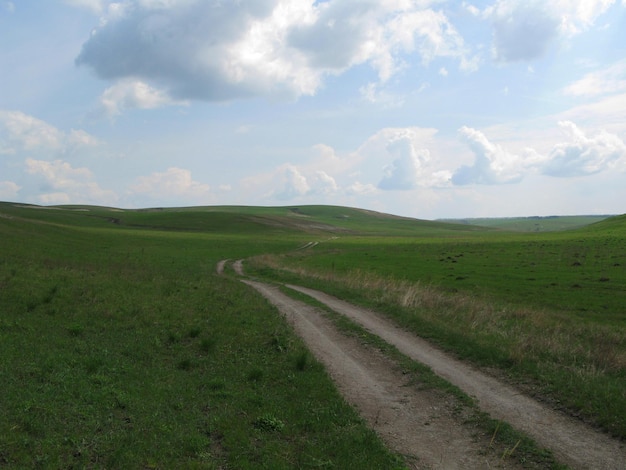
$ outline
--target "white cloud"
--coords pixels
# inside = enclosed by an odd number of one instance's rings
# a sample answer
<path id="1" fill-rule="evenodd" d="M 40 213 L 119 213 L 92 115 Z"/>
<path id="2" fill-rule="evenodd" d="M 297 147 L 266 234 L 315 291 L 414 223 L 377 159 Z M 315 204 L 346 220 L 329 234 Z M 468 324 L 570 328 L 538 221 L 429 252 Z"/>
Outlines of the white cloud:
<path id="1" fill-rule="evenodd" d="M 0 110 L 0 153 L 8 154 L 12 154 L 22 150 L 30 151 L 38 148 L 59 149 L 63 139 L 63 135 L 59 130 L 43 121 L 28 115 L 19 111 L 6 111 Z"/>
<path id="2" fill-rule="evenodd" d="M 559 177 L 585 176 L 611 169 L 616 169 L 622 171 L 626 170 L 626 144 L 617 136 L 602 130 L 592 137 L 587 137 L 584 132 L 573 123 L 568 121 L 558 123 L 571 141 L 555 145 L 542 168 L 542 172 L 547 175 Z"/>
<path id="3" fill-rule="evenodd" d="M 310 191 L 310 187 L 306 179 L 295 166 L 288 164 L 283 169 L 280 175 L 282 189 L 274 195 L 281 200 L 291 200 L 304 195 Z"/>
<path id="4" fill-rule="evenodd" d="M 475 129 L 464 126 L 458 130 L 475 155 L 475 160 L 473 166 L 462 166 L 453 173 L 451 181 L 456 185 L 481 184 L 498 184 L 519 182 L 523 176 L 523 163 L 520 157 L 509 152 L 499 145 L 490 142 L 483 133 Z"/>
<path id="5" fill-rule="evenodd" d="M 311 191 L 313 194 L 326 195 L 331 195 L 337 192 L 338 186 L 334 178 L 323 171 L 319 170 L 315 172 L 315 175 L 311 184 Z"/>
<path id="6" fill-rule="evenodd" d="M 436 129 L 428 128 L 409 127 L 405 128 L 385 128 L 370 137 L 359 147 L 355 153 L 361 161 L 366 161 L 378 163 L 378 169 L 382 168 L 382 177 L 377 173 L 378 188 L 385 190 L 409 190 L 421 187 L 432 187 L 438 185 L 448 185 L 440 178 L 443 174 L 438 166 L 438 160 L 431 157 L 429 147 L 435 143 Z"/>
<path id="7" fill-rule="evenodd" d="M 11 181 L 0 181 L 0 200 L 8 201 L 16 199 L 19 191 L 22 187 Z"/>
<path id="8" fill-rule="evenodd" d="M 61 160 L 46 161 L 29 158 L 25 161 L 27 173 L 41 177 L 44 183 L 42 194 L 38 197 L 40 202 L 47 204 L 86 203 L 90 204 L 111 205 L 115 204 L 118 199 L 114 192 L 103 189 L 94 181 L 92 172 L 86 168 L 74 168 L 68 163 Z"/>
<path id="9" fill-rule="evenodd" d="M 15 11 L 15 5 L 13 2 L 9 1 L 3 1 L 2 4 L 2 6 L 7 12 L 12 13 Z"/>
<path id="10" fill-rule="evenodd" d="M 129 192 L 134 195 L 148 196 L 149 198 L 157 200 L 171 200 L 182 201 L 185 203 L 199 204 L 209 202 L 211 196 L 210 191 L 210 186 L 193 180 L 190 170 L 172 167 L 163 172 L 155 172 L 148 176 L 142 176 L 137 178 L 134 184 L 129 186 Z"/>
<path id="11" fill-rule="evenodd" d="M 355 65 L 368 64 L 377 72 L 382 83 L 401 70 L 416 54 L 425 65 L 438 56 L 459 60 L 462 68 L 470 69 L 476 65 L 466 58 L 467 52 L 463 40 L 443 12 L 425 8 L 420 2 L 393 1 L 367 2 L 352 0 L 323 2 L 283 0 L 241 0 L 237 2 L 163 1 L 129 0 L 114 9 L 112 4 L 105 10 L 99 2 L 74 1 L 103 10 L 103 19 L 85 44 L 75 62 L 91 67 L 100 78 L 136 80 L 157 85 L 177 99 L 225 100 L 258 95 L 291 96 L 312 95 L 319 89 L 327 75 L 341 73 Z"/>
<path id="12" fill-rule="evenodd" d="M 352 195 L 363 195 L 372 194 L 378 192 L 377 188 L 372 184 L 366 184 L 356 181 L 349 186 L 346 190 L 347 194 Z"/>
<path id="13" fill-rule="evenodd" d="M 153 109 L 165 106 L 174 105 L 184 105 L 184 102 L 174 100 L 164 91 L 156 89 L 141 81 L 132 79 L 125 79 L 106 89 L 100 99 L 102 109 L 105 115 L 112 117 L 120 114 L 127 109 Z"/>
<path id="14" fill-rule="evenodd" d="M 430 154 L 428 149 L 415 149 L 409 139 L 403 139 L 388 143 L 387 150 L 395 159 L 388 165 L 384 167 L 384 178 L 379 182 L 378 187 L 384 190 L 407 190 L 416 188 L 422 175 L 423 165 L 430 160 Z"/>
<path id="15" fill-rule="evenodd" d="M 480 16 L 481 13 L 479 9 L 475 6 L 464 1 L 462 4 L 463 8 L 465 8 L 472 16 L 476 16 L 476 17 Z"/>
<path id="16" fill-rule="evenodd" d="M 483 14 L 492 21 L 494 33 L 494 56 L 498 61 L 505 62 L 532 60 L 545 54 L 553 41 L 560 37 L 566 37 L 578 34 L 590 28 L 598 17 L 605 12 L 613 4 L 615 0 L 556 0 L 548 2 L 541 0 L 498 0 L 494 5 L 486 9 Z"/>
<path id="17" fill-rule="evenodd" d="M 541 153 L 532 148 L 526 147 L 518 154 L 510 152 L 501 146 L 490 142 L 482 132 L 466 127 L 460 129 L 461 134 L 475 154 L 475 162 L 470 166 L 462 166 L 453 173 L 451 181 L 456 185 L 482 184 L 491 185 L 511 183 L 517 183 L 530 174 L 539 174 L 554 177 L 576 177 L 587 176 L 609 170 L 626 172 L 626 145 L 622 139 L 616 135 L 603 130 L 590 137 L 574 123 L 570 121 L 562 121 L 557 124 L 569 140 L 551 145 L 551 150 Z"/>
<path id="18" fill-rule="evenodd" d="M 84 131 L 72 129 L 69 133 L 65 133 L 48 123 L 19 111 L 10 111 L 0 110 L 0 154 L 16 154 L 20 152 L 46 151 L 51 152 L 66 152 L 79 147 L 92 146 L 99 144 L 98 140 Z"/>
<path id="19" fill-rule="evenodd" d="M 626 60 L 622 60 L 607 68 L 586 74 L 584 77 L 572 83 L 563 91 L 567 94 L 577 96 L 592 96 L 622 92 L 626 91 Z"/>

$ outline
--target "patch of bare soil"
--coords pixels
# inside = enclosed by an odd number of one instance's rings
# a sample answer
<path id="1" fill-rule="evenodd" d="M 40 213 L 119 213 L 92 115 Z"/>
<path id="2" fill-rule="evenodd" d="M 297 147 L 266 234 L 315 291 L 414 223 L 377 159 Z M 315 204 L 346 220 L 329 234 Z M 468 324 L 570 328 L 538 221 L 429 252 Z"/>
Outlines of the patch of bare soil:
<path id="1" fill-rule="evenodd" d="M 244 276 L 243 267 L 243 260 L 238 260 L 233 263 L 233 268 L 236 274 L 240 276 Z"/>
<path id="2" fill-rule="evenodd" d="M 243 280 L 257 290 L 279 309 L 318 360 L 323 363 L 345 399 L 354 406 L 391 449 L 405 456 L 409 468 L 425 469 L 520 468 L 513 459 L 504 459 L 489 451 L 490 436 L 479 436 L 475 430 L 459 421 L 463 418 L 455 414 L 455 401 L 446 398 L 441 392 L 430 389 L 420 389 L 387 358 L 382 354 L 364 345 L 356 339 L 341 334 L 320 310 L 286 296 L 277 288 L 263 283 Z"/>
<path id="3" fill-rule="evenodd" d="M 222 275 L 224 272 L 225 267 L 226 263 L 230 260 L 227 259 L 226 260 L 222 260 L 218 262 L 216 268 L 216 272 L 218 275 Z"/>

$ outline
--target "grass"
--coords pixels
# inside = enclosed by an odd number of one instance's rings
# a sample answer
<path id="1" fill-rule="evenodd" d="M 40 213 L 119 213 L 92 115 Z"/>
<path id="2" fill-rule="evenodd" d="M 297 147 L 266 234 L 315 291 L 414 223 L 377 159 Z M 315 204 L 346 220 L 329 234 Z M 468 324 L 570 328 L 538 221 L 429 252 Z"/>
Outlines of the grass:
<path id="1" fill-rule="evenodd" d="M 626 241 L 624 218 L 617 218 L 577 231 L 554 234 L 526 235 L 479 233 L 443 242 L 439 239 L 347 238 L 325 242 L 311 249 L 280 256 L 261 257 L 248 267 L 259 275 L 315 287 L 386 313 L 401 324 L 460 356 L 482 366 L 499 369 L 501 374 L 533 394 L 622 438 L 626 438 L 626 320 L 623 307 L 626 303 Z"/>
<path id="2" fill-rule="evenodd" d="M 79 467 L 126 468 L 292 468 L 318 467 L 402 468 L 401 460 L 389 452 L 339 395 L 321 365 L 308 356 L 303 344 L 268 303 L 240 282 L 215 275 L 215 262 L 222 257 L 245 257 L 260 250 L 281 251 L 298 245 L 292 238 L 258 237 L 252 242 L 246 228 L 231 227 L 231 235 L 169 230 L 86 223 L 82 212 L 63 214 L 60 220 L 39 219 L 44 210 L 26 209 L 0 219 L 0 374 L 2 381 L 0 432 L 0 466 L 20 468 L 56 468 Z"/>
<path id="3" fill-rule="evenodd" d="M 218 260 L 248 258 L 267 253 L 254 267 L 258 275 L 308 284 L 373 307 L 465 358 L 499 370 L 520 385 L 625 439 L 626 435 L 625 306 L 626 220 L 618 216 L 573 232 L 516 234 L 468 225 L 419 221 L 347 208 L 319 206 L 271 208 L 231 207 L 134 210 L 75 206 L 47 208 L 0 203 L 0 375 L 3 381 L 0 426 L 0 467 L 271 468 L 315 467 L 402 468 L 401 460 L 390 453 L 339 396 L 326 374 L 272 307 L 253 291 L 235 280 L 214 275 Z M 513 437 L 505 449 L 520 451 Z M 322 243 L 297 251 L 311 241 Z"/>

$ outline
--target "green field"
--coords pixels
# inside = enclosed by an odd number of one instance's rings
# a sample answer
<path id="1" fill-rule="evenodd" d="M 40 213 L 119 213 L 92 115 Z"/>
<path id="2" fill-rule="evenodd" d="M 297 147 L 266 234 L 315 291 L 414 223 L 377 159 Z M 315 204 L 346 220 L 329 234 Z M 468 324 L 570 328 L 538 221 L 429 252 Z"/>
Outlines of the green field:
<path id="1" fill-rule="evenodd" d="M 511 231 L 530 232 L 539 232 L 568 230 L 586 226 L 606 219 L 610 217 L 609 215 L 585 215 L 581 216 L 552 216 L 493 218 L 446 219 L 441 220 L 456 224 L 465 224 L 499 229 Z"/>
<path id="2" fill-rule="evenodd" d="M 19 468 L 282 468 L 319 467 L 400 468 L 400 460 L 389 452 L 340 397 L 322 367 L 312 359 L 282 319 L 261 297 L 238 281 L 215 275 L 215 265 L 219 259 L 246 257 L 259 252 L 284 252 L 301 244 L 298 231 L 286 232 L 247 220 L 244 224 L 236 216 L 188 211 L 123 213 L 96 208 L 85 210 L 22 208 L 3 203 L 0 207 L 0 373 L 2 384 L 0 430 L 0 466 Z"/>
<path id="3" fill-rule="evenodd" d="M 389 452 L 337 394 L 327 375 L 268 303 L 236 279 L 214 274 L 218 260 L 249 258 L 248 270 L 256 276 L 301 282 L 376 308 L 460 356 L 493 369 L 537 395 L 626 439 L 626 217 L 614 217 L 576 230 L 534 233 L 516 233 L 471 225 L 421 221 L 343 207 L 314 206 L 273 208 L 251 207 L 209 207 L 139 210 L 78 206 L 48 208 L 0 203 L 0 375 L 2 383 L 0 430 L 0 466 L 28 467 L 189 468 L 276 468 L 321 467 L 348 468 L 402 468 L 401 460 Z M 309 241 L 320 244 L 301 250 Z"/>

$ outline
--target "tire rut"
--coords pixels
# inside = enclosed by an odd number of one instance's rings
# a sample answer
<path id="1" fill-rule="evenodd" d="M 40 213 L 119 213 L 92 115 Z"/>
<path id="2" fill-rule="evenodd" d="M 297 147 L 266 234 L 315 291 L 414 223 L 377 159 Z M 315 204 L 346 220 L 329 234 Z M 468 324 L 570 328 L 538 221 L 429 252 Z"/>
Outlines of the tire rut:
<path id="1" fill-rule="evenodd" d="M 415 469 L 521 468 L 514 459 L 504 459 L 489 450 L 490 436 L 479 436 L 476 430 L 460 422 L 455 410 L 456 403 L 440 392 L 431 389 L 421 390 L 390 360 L 381 353 L 364 345 L 358 340 L 341 334 L 320 310 L 287 296 L 276 287 L 256 281 L 242 280 L 258 291 L 282 313 L 316 358 L 323 364 L 344 398 L 356 408 L 369 425 L 391 449 L 405 457 L 406 464 Z"/>
<path id="2" fill-rule="evenodd" d="M 319 291 L 298 286 L 288 285 L 287 287 L 309 296 L 326 305 L 333 310 L 348 317 L 396 348 L 409 357 L 430 367 L 435 373 L 476 399 L 480 408 L 494 418 L 504 421 L 533 437 L 539 445 L 551 450 L 558 460 L 575 469 L 591 469 L 618 470 L 626 468 L 626 448 L 625 444 L 593 429 L 579 421 L 544 405 L 477 369 L 451 357 L 422 339 L 400 328 L 371 311 L 353 305 Z"/>

